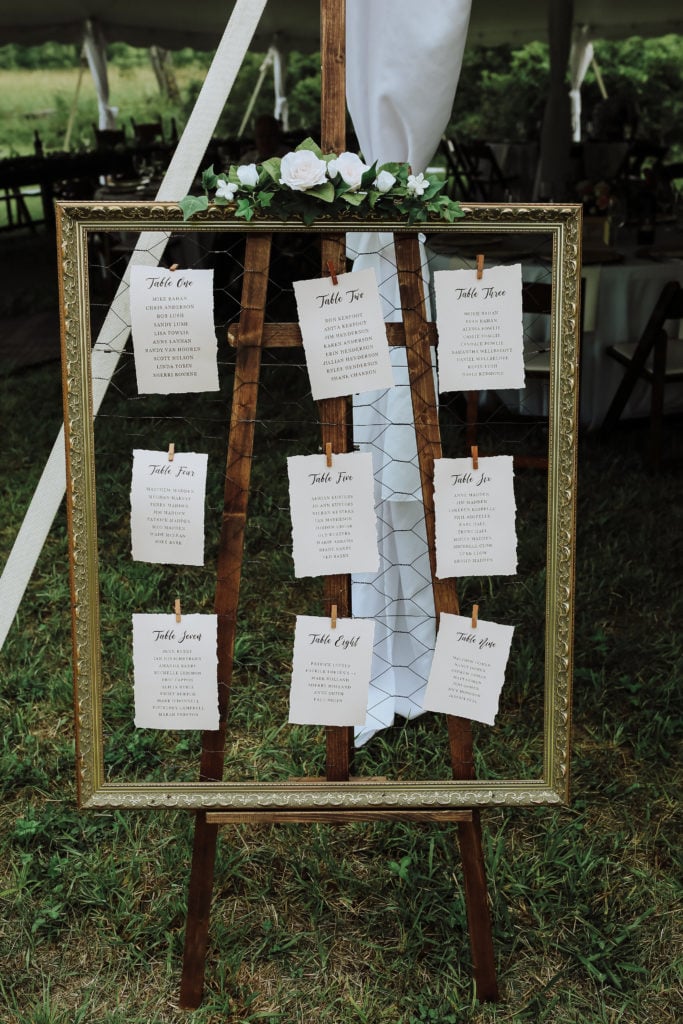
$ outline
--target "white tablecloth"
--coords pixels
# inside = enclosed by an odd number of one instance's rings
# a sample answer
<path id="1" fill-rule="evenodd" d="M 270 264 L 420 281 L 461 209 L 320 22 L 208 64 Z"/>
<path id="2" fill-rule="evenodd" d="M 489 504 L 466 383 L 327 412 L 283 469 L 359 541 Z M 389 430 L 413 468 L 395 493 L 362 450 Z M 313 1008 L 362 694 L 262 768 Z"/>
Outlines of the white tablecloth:
<path id="1" fill-rule="evenodd" d="M 617 342 L 637 342 L 663 287 L 669 280 L 678 280 L 683 286 L 683 259 L 644 259 L 630 258 L 620 262 L 584 266 L 581 271 L 584 282 L 584 302 L 581 370 L 580 425 L 585 430 L 594 430 L 600 426 L 623 375 L 624 368 L 605 353 L 606 347 Z M 645 381 L 638 381 L 623 413 L 624 419 L 649 416 L 651 389 Z M 431 273 L 438 269 L 453 269 L 474 264 L 460 257 L 438 253 L 431 256 L 429 263 Z M 665 412 L 683 411 L 683 384 L 667 385 L 665 393 Z M 532 381 L 532 386 L 537 389 L 530 404 L 530 395 L 524 396 L 524 408 L 535 413 L 547 413 L 547 404 L 542 408 L 546 385 L 540 381 Z M 540 261 L 523 261 L 523 277 L 526 281 L 547 279 L 549 265 Z M 521 397 L 506 391 L 500 395 L 508 406 L 522 410 Z M 678 335 L 678 327 L 674 325 L 674 332 Z M 496 263 L 492 256 L 487 262 Z"/>

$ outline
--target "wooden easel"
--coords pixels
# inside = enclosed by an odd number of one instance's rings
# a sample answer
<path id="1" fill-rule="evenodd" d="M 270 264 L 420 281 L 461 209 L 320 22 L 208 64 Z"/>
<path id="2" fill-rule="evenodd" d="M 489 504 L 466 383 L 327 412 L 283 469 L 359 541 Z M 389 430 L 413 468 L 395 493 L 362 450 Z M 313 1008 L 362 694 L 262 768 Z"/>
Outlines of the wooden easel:
<path id="1" fill-rule="evenodd" d="M 235 337 L 236 359 L 221 538 L 218 559 L 215 609 L 218 619 L 218 665 L 220 729 L 203 735 L 200 781 L 220 781 L 223 776 L 227 710 L 232 667 L 262 348 L 302 344 L 298 324 L 263 324 L 272 235 L 247 237 L 241 318 Z M 373 820 L 457 821 L 477 998 L 492 1001 L 498 998 L 479 811 L 449 809 L 418 811 L 242 811 L 197 812 L 188 903 L 180 1005 L 185 1008 L 198 1008 L 202 999 L 218 830 L 221 824 L 252 822 L 343 822 Z M 436 612 L 459 612 L 455 581 L 435 578 L 433 461 L 442 455 L 430 350 L 435 340 L 434 325 L 426 322 L 417 234 L 395 236 L 398 275 L 404 324 L 389 324 L 389 343 L 406 345 Z M 345 148 L 345 0 L 321 0 L 321 61 L 322 65 L 321 144 L 324 151 L 342 152 Z M 322 443 L 336 453 L 348 451 L 348 399 L 336 398 L 319 402 Z M 326 780 L 349 781 L 354 730 L 329 726 L 326 731 Z M 474 778 L 471 723 L 448 715 L 449 746 L 454 779 Z M 335 604 L 340 617 L 351 616 L 350 576 L 325 577 L 326 615 Z M 325 274 L 330 263 L 339 273 L 344 265 L 345 239 L 340 235 L 322 240 L 321 263 Z"/>

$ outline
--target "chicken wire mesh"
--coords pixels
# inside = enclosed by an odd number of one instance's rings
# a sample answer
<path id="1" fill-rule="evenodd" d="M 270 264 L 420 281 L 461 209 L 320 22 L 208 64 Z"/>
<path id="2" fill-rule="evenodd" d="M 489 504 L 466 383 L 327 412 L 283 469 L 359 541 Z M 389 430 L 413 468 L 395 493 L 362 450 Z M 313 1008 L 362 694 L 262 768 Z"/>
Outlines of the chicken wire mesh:
<path id="1" fill-rule="evenodd" d="M 240 597 L 238 611 L 219 611 L 219 617 L 236 618 L 233 665 L 229 658 L 219 665 L 219 683 L 227 716 L 226 734 L 215 742 L 225 750 L 225 777 L 231 781 L 273 781 L 325 773 L 325 729 L 286 723 L 295 615 L 323 615 L 322 579 L 294 577 L 285 458 L 321 451 L 321 406 L 312 400 L 303 349 L 295 343 L 263 347 L 258 360 L 240 367 L 239 322 L 245 278 L 255 269 L 245 265 L 246 236 L 234 231 L 179 232 L 169 238 L 162 264 L 212 270 L 220 390 L 202 394 L 146 395 L 137 393 L 133 341 L 127 341 L 95 423 L 95 438 L 105 773 L 108 779 L 196 781 L 201 744 L 199 733 L 134 729 L 131 615 L 140 612 L 170 612 L 178 594 L 186 611 L 210 613 L 217 605 L 217 586 Z M 385 392 L 348 397 L 348 447 L 371 452 L 375 469 L 380 571 L 353 577 L 352 614 L 376 620 L 372 681 L 365 728 L 357 729 L 354 773 L 401 779 L 451 776 L 444 716 L 421 712 L 421 700 L 431 662 L 435 632 L 434 602 L 417 452 L 429 438 L 414 429 L 414 381 L 408 379 L 405 347 L 392 345 L 395 385 Z M 542 468 L 519 470 L 515 479 L 519 566 L 515 577 L 472 577 L 456 581 L 463 615 L 477 602 L 482 618 L 515 624 L 516 631 L 495 729 L 474 724 L 476 770 L 479 777 L 537 777 L 542 772 L 547 478 Z M 173 440 L 177 450 L 208 453 L 204 566 L 155 565 L 132 561 L 130 539 L 130 469 L 133 448 L 163 449 Z M 539 376 L 516 392 L 448 393 L 438 397 L 439 438 L 445 457 L 465 456 L 476 442 L 480 455 L 546 458 L 548 443 L 548 381 Z M 488 265 L 523 262 L 525 280 L 552 282 L 549 237 L 540 233 L 486 238 L 437 234 L 424 239 L 422 274 L 426 283 L 428 319 L 435 313 L 430 284 L 435 269 L 470 267 L 483 246 Z M 292 281 L 320 276 L 323 233 L 274 233 L 263 319 L 268 326 L 297 323 Z M 137 236 L 97 232 L 89 240 L 90 329 L 94 337 L 124 276 Z M 248 463 L 248 507 L 241 558 L 226 565 L 221 550 L 226 480 L 243 480 L 244 462 Z M 384 239 L 365 244 L 365 259 L 375 264 L 387 322 L 404 317 Z M 538 312 L 524 314 L 525 355 L 543 360 L 550 344 L 549 316 Z M 241 402 L 249 388 L 258 392 L 255 413 Z M 426 361 L 420 373 L 434 376 L 436 359 Z M 235 441 L 253 433 L 253 441 L 242 451 Z M 122 338 L 130 325 L 121 317 Z"/>

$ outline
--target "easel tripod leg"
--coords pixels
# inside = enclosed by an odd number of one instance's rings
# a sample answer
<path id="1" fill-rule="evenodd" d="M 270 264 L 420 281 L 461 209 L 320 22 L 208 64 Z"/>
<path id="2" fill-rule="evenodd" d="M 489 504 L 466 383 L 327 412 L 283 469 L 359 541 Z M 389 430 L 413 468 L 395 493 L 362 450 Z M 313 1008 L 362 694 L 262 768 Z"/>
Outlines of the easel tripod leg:
<path id="1" fill-rule="evenodd" d="M 180 1007 L 186 1009 L 195 1009 L 201 1004 L 204 985 L 205 967 L 208 945 L 208 936 L 213 887 L 218 830 L 219 826 L 207 823 L 206 813 L 199 811 L 196 816 L 192 863 L 188 899 L 182 976 L 180 994 Z"/>
<path id="2" fill-rule="evenodd" d="M 458 833 L 465 888 L 465 896 L 476 993 L 479 1001 L 498 1001 L 499 995 L 495 967 L 491 920 L 488 902 L 487 884 L 483 854 L 479 811 L 473 810 L 471 822 L 458 823 Z"/>

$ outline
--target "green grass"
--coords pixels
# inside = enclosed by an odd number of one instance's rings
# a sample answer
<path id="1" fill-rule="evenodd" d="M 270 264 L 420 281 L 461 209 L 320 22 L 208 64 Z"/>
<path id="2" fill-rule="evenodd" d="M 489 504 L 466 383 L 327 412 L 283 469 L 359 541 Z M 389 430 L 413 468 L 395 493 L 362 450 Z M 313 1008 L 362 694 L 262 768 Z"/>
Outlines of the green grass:
<path id="1" fill-rule="evenodd" d="M 489 809 L 482 816 L 501 1002 L 480 1007 L 474 996 L 456 835 L 451 829 L 403 824 L 225 827 L 220 835 L 204 1003 L 192 1015 L 177 1009 L 193 819 L 185 812 L 79 812 L 75 807 L 69 607 L 65 522 L 60 510 L 0 659 L 0 1020 L 5 1024 L 175 1024 L 179 1023 L 378 1024 L 675 1024 L 683 1014 L 681 987 L 679 764 L 681 651 L 681 479 L 668 469 L 653 478 L 641 466 L 642 427 L 627 424 L 606 442 L 583 438 L 580 456 L 572 803 L 568 808 Z M 242 604 L 249 628 L 238 640 L 232 767 L 267 778 L 319 770 L 324 749 L 316 730 L 282 728 L 287 666 L 274 609 L 316 605 L 317 585 L 300 581 L 292 589 L 283 537 L 283 479 L 267 460 L 254 467 L 254 503 Z M 6 558 L 61 419 L 59 368 L 54 363 L 0 377 L 4 456 L 0 508 L 0 562 Z M 423 752 L 439 723 L 430 715 L 404 729 L 392 730 L 358 755 L 359 772 L 396 769 L 396 753 L 419 772 L 435 770 Z M 526 630 L 543 599 L 536 563 L 544 526 L 532 513 L 522 529 L 529 575 L 523 589 L 493 590 L 486 600 L 512 601 Z M 274 458 L 307 439 L 307 423 L 295 422 L 291 367 L 276 372 L 262 411 L 285 395 L 290 423 L 264 436 Z M 152 772 L 170 753 L 124 728 L 128 705 L 122 697 L 120 738 L 111 747 L 130 771 Z M 126 498 L 126 478 L 113 470 L 102 486 L 113 507 L 99 506 L 111 538 L 106 557 L 124 555 L 127 531 L 116 531 L 115 505 Z M 220 450 L 226 428 L 213 404 L 187 408 L 186 431 L 200 430 Z M 522 707 L 536 651 L 521 645 L 510 691 Z M 487 748 L 503 763 L 527 742 L 520 716 L 496 746 Z M 131 589 L 143 603 L 170 585 L 166 577 L 131 573 Z M 116 404 L 112 396 L 102 409 L 103 453 L 114 450 Z M 102 592 L 116 604 L 110 621 L 130 610 L 129 598 L 105 572 Z M 533 506 L 543 475 L 529 472 L 520 483 Z M 193 735 L 173 756 L 194 764 Z M 128 638 L 112 639 L 111 658 L 124 658 Z"/>

